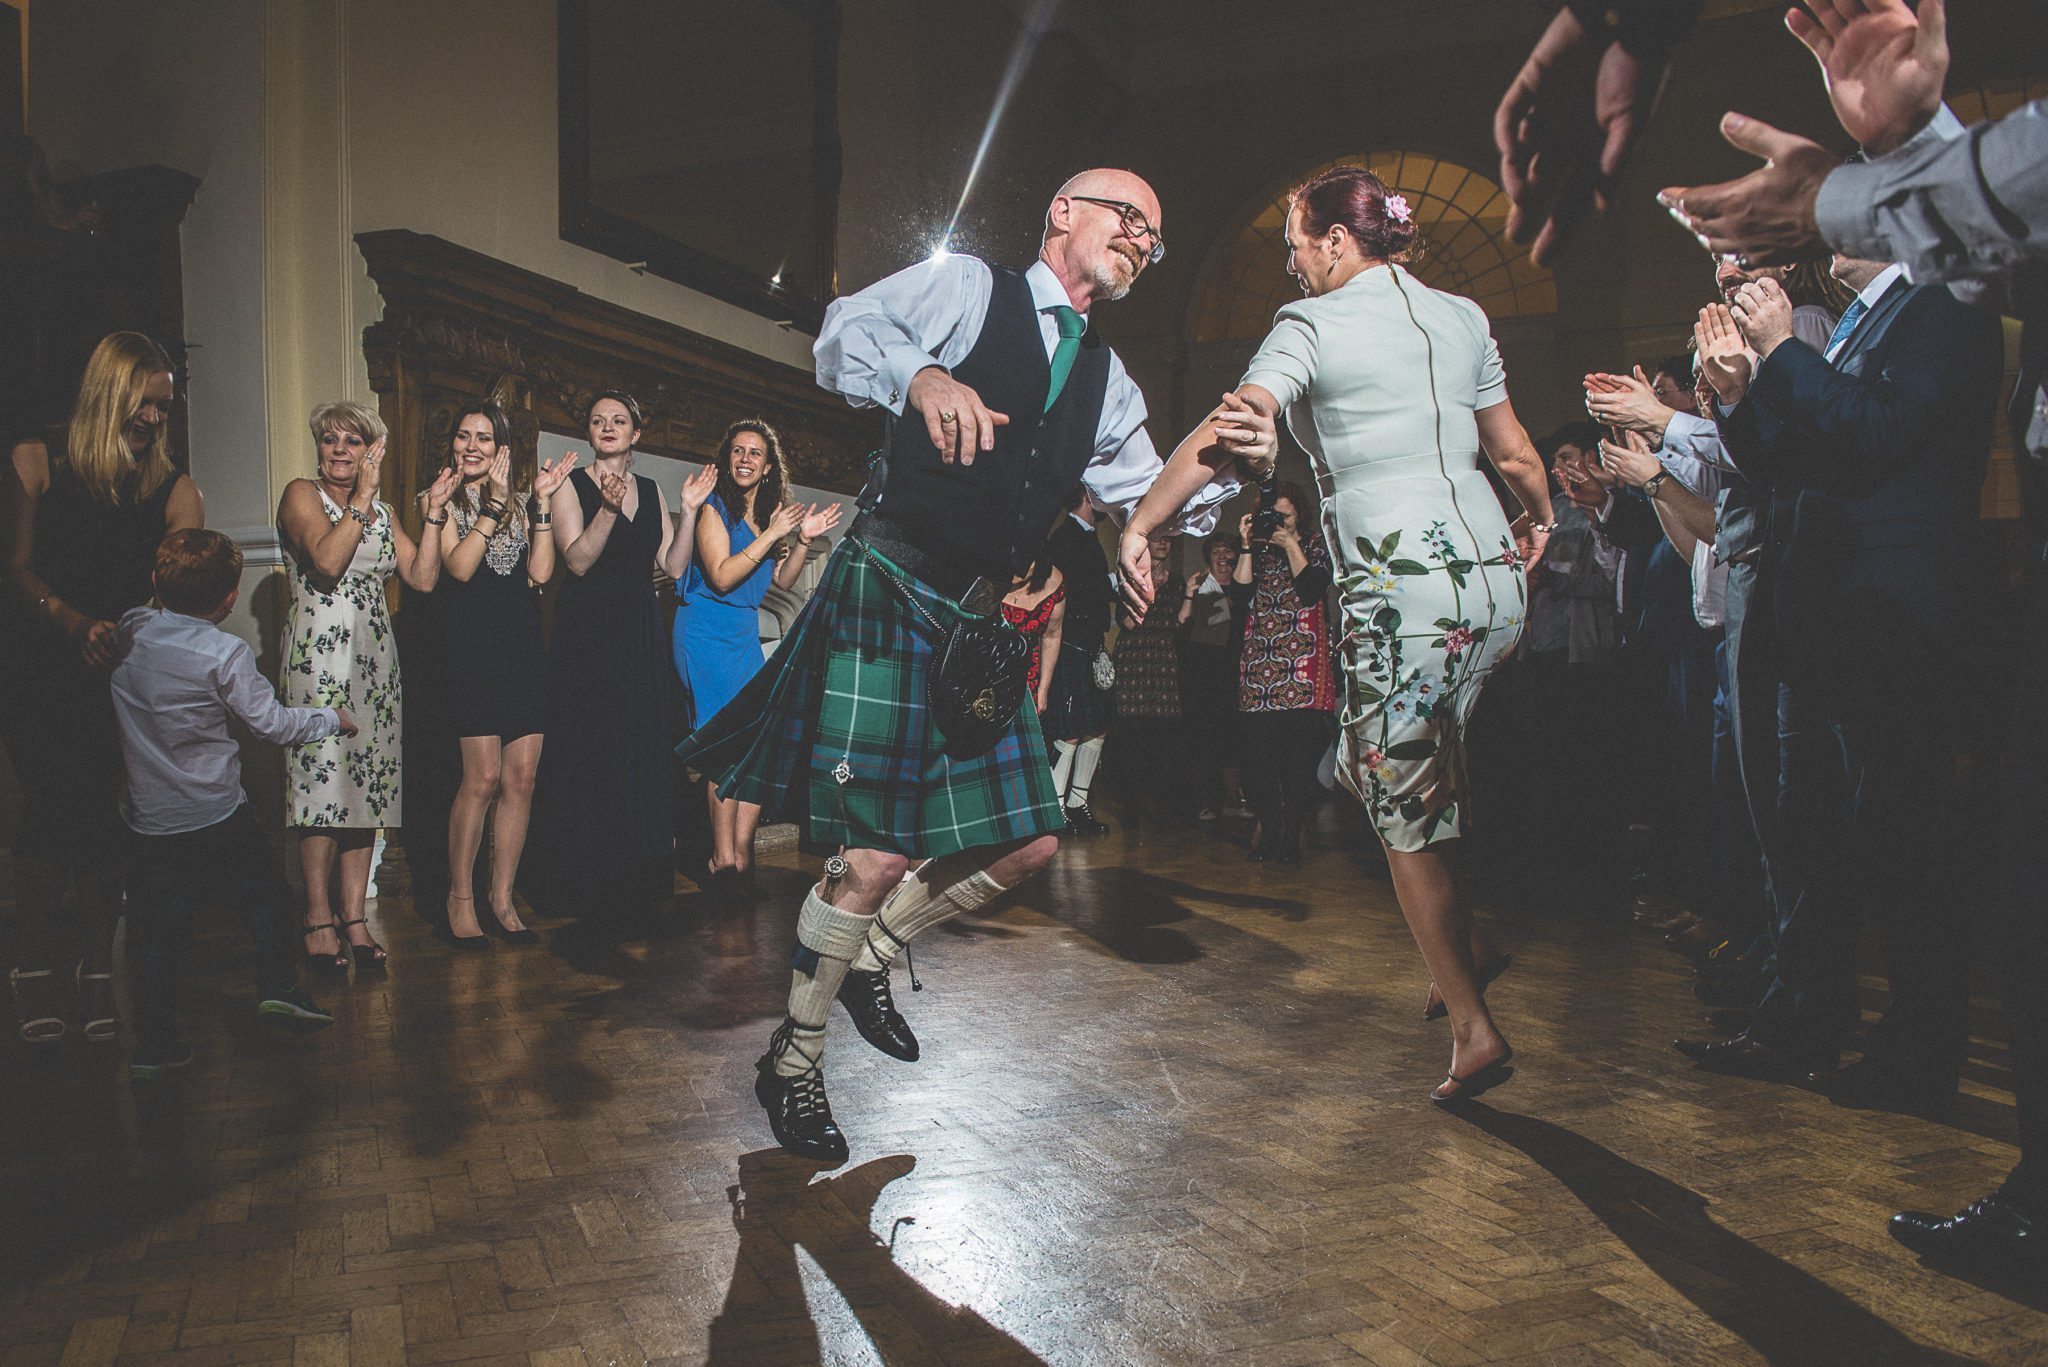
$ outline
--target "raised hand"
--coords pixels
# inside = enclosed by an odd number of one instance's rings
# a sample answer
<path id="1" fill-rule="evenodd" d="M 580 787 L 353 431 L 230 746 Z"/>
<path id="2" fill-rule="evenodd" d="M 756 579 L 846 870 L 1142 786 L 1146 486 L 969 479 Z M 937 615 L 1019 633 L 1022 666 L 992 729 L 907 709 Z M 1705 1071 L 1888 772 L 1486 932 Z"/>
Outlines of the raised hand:
<path id="1" fill-rule="evenodd" d="M 816 540 L 837 525 L 842 515 L 842 506 L 836 503 L 814 506 L 808 509 L 799 526 L 798 535 L 806 545 Z"/>
<path id="2" fill-rule="evenodd" d="M 1717 303 L 1700 309 L 1694 334 L 1696 348 L 1701 360 L 1701 379 L 1709 387 L 1722 406 L 1732 407 L 1744 397 L 1755 368 L 1747 346 L 1735 322 L 1732 312 L 1726 305 Z"/>
<path id="3" fill-rule="evenodd" d="M 1902 0 L 1813 0 L 1811 16 L 1797 7 L 1787 13 L 1786 25 L 1819 61 L 1832 105 L 1844 129 L 1871 155 L 1881 155 L 1896 149 L 1922 129 L 1939 109 L 1949 60 L 1944 0 L 1920 0 L 1917 13 Z"/>
<path id="4" fill-rule="evenodd" d="M 429 488 L 421 494 L 428 516 L 437 515 L 444 509 L 460 486 L 460 474 L 452 467 L 443 467 Z"/>
<path id="5" fill-rule="evenodd" d="M 945 369 L 928 365 L 911 380 L 907 397 L 908 405 L 923 415 L 930 438 L 946 463 L 971 464 L 978 453 L 993 450 L 996 427 L 1009 423 L 1009 416 L 988 409 L 976 391 L 954 379 Z"/>
<path id="6" fill-rule="evenodd" d="M 1640 488 L 1664 469 L 1652 453 L 1647 439 L 1643 434 L 1631 430 L 1623 433 L 1619 441 L 1603 440 L 1599 443 L 1600 463 L 1604 469 L 1631 487 Z"/>
<path id="7" fill-rule="evenodd" d="M 1502 182 L 1512 203 L 1507 229 L 1515 243 L 1534 243 L 1532 258 L 1538 265 L 1548 265 L 1589 211 L 1610 209 L 1615 188 L 1659 99 L 1676 34 L 1669 43 L 1635 43 L 1635 51 L 1603 35 L 1590 34 L 1571 10 L 1560 10 L 1529 56 L 1496 110 L 1494 129 Z"/>
<path id="8" fill-rule="evenodd" d="M 561 486 L 578 462 L 578 453 L 571 452 L 552 461 L 544 461 L 536 473 L 533 487 L 535 496 L 546 501 Z"/>
<path id="9" fill-rule="evenodd" d="M 1713 254 L 1734 256 L 1744 266 L 1787 264 L 1828 250 L 1816 224 L 1815 205 L 1820 186 L 1840 160 L 1818 144 L 1733 112 L 1723 116 L 1720 130 L 1731 145 L 1765 159 L 1766 166 L 1739 179 L 1707 187 L 1669 187 L 1657 196 L 1677 222 Z"/>
<path id="10" fill-rule="evenodd" d="M 715 464 L 707 463 L 684 481 L 679 491 L 679 504 L 682 510 L 693 513 L 700 511 L 717 487 L 718 470 Z"/>
<path id="11" fill-rule="evenodd" d="M 1241 462 L 1254 479 L 1261 479 L 1273 469 L 1277 456 L 1278 445 L 1275 421 L 1235 392 L 1223 393 L 1221 407 L 1210 417 L 1218 442 Z"/>
<path id="12" fill-rule="evenodd" d="M 611 472 L 599 472 L 599 490 L 602 508 L 624 517 L 623 505 L 631 487 L 625 477 Z"/>
<path id="13" fill-rule="evenodd" d="M 808 510 L 803 505 L 790 500 L 785 500 L 772 512 L 763 533 L 778 542 L 797 531 L 805 519 Z"/>
<path id="14" fill-rule="evenodd" d="M 1767 357 L 1781 344 L 1793 336 L 1793 307 L 1788 296 L 1776 280 L 1767 276 L 1741 286 L 1731 307 L 1734 320 L 1751 349 L 1761 357 Z"/>
<path id="15" fill-rule="evenodd" d="M 508 500 L 510 493 L 510 463 L 509 450 L 501 445 L 487 469 L 487 483 L 491 495 L 500 501 Z"/>
<path id="16" fill-rule="evenodd" d="M 366 509 L 375 502 L 381 479 L 381 467 L 386 448 L 386 441 L 381 438 L 370 446 L 357 467 L 352 499 Z"/>

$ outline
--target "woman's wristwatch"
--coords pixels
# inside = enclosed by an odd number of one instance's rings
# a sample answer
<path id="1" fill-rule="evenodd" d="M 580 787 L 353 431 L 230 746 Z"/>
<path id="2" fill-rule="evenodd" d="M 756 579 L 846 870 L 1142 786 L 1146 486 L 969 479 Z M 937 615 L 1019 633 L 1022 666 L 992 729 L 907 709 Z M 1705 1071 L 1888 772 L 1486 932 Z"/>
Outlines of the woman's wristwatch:
<path id="1" fill-rule="evenodd" d="M 1642 486 L 1645 496 L 1654 499 L 1660 486 L 1670 477 L 1669 471 L 1660 469 L 1657 473 L 1649 478 Z"/>

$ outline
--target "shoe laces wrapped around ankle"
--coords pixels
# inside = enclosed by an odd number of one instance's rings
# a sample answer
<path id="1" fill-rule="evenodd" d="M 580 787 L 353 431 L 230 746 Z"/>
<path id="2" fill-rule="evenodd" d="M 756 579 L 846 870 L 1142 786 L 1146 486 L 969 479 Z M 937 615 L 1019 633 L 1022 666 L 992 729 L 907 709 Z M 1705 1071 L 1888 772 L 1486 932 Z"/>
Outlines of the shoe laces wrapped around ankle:
<path id="1" fill-rule="evenodd" d="M 814 1066 L 805 1072 L 786 1079 L 788 1086 L 787 1097 L 792 1118 L 801 1122 L 816 1119 L 829 1123 L 832 1118 L 821 1069 Z"/>

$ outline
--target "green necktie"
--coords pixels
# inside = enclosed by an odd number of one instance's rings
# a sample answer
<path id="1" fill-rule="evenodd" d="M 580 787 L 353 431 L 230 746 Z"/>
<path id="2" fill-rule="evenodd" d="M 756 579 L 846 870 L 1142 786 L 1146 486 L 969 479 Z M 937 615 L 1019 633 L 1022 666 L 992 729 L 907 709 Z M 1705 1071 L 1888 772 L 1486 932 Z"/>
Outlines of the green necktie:
<path id="1" fill-rule="evenodd" d="M 1057 305 L 1053 310 L 1060 338 L 1050 359 L 1050 378 L 1044 411 L 1049 412 L 1061 393 L 1077 358 L 1080 347 L 1080 340 L 1086 330 L 1086 322 L 1077 311 L 1066 305 Z"/>

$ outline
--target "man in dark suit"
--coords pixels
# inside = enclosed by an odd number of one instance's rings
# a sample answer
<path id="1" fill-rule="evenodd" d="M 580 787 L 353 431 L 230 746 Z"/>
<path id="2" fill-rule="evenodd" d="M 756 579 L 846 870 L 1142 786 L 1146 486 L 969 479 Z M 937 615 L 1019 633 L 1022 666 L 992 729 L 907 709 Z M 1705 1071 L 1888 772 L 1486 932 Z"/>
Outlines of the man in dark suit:
<path id="1" fill-rule="evenodd" d="M 1679 1048 L 1712 1070 L 1776 1078 L 1829 1077 L 1843 1101 L 1918 1109 L 1952 1098 L 1966 1037 L 1959 919 L 1951 877 L 1960 870 L 1955 761 L 1974 659 L 1997 649 L 1975 625 L 1989 589 L 1975 552 L 1975 520 L 2002 368 L 2002 334 L 1995 318 L 1961 303 L 1943 287 L 1912 286 L 1894 265 L 1836 257 L 1832 273 L 1858 294 L 1823 354 L 1792 336 L 1790 300 L 1774 281 L 1758 281 L 1739 292 L 1735 320 L 1762 363 L 1722 423 L 1730 455 L 1758 489 L 1763 522 L 1762 551 L 1743 649 L 1766 653 L 1778 682 L 1782 770 L 1770 872 L 1777 900 L 1771 986 L 1750 1030 L 1730 1041 L 1681 1041 Z M 1859 920 L 1867 913 L 1882 931 L 1893 999 L 1857 1067 L 1833 1079 L 1840 1050 L 1858 1020 L 1854 966 Z"/>

